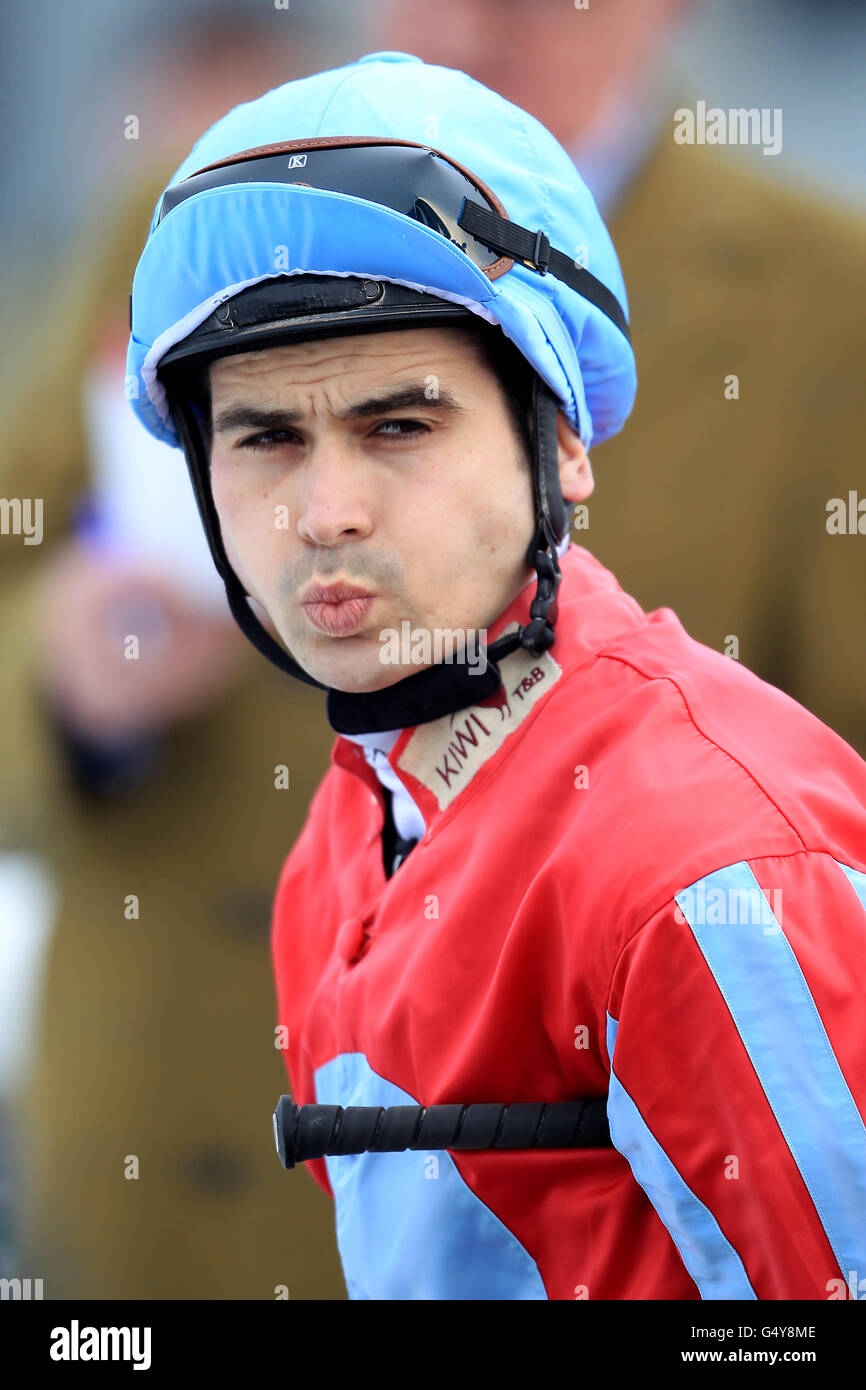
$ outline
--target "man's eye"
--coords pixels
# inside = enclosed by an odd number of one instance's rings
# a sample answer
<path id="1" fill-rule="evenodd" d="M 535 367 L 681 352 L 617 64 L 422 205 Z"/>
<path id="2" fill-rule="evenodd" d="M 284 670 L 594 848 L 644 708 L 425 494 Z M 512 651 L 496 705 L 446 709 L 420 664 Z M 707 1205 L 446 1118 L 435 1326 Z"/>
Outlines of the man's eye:
<path id="1" fill-rule="evenodd" d="M 393 419 L 382 422 L 377 428 L 376 433 L 390 426 L 399 426 L 404 433 L 391 435 L 390 431 L 380 437 L 390 437 L 395 439 L 408 438 L 430 432 L 430 427 L 420 421 L 409 419 Z"/>
<path id="2" fill-rule="evenodd" d="M 255 452 L 272 450 L 284 446 L 291 432 L 286 430 L 270 430 L 258 434 L 241 441 L 238 447 Z"/>

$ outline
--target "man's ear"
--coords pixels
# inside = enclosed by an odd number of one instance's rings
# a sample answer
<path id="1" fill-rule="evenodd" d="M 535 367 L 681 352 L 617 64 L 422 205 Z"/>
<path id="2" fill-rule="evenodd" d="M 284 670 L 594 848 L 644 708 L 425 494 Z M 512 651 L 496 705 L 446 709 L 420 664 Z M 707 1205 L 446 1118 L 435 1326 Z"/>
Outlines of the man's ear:
<path id="1" fill-rule="evenodd" d="M 563 497 L 567 502 L 579 503 L 584 501 L 593 493 L 594 481 L 590 462 L 584 444 L 567 420 L 561 409 L 557 421 L 559 468 L 560 483 Z"/>

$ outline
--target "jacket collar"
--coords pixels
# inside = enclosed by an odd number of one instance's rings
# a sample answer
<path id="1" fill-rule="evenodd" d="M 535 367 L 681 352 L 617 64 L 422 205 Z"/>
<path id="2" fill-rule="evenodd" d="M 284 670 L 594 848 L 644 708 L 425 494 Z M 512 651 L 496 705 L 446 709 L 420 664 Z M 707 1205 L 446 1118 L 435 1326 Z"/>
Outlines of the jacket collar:
<path id="1" fill-rule="evenodd" d="M 502 684 L 496 693 L 443 718 L 403 728 L 387 757 L 389 764 L 422 812 L 428 835 L 440 820 L 453 809 L 479 774 L 491 775 L 506 753 L 513 734 L 533 719 L 562 681 L 615 636 L 646 621 L 646 616 L 636 601 L 621 590 L 614 576 L 583 548 L 572 543 L 560 562 L 562 571 L 555 644 L 539 657 L 518 648 L 501 661 Z M 340 735 L 331 750 L 331 764 L 354 774 L 377 794 L 381 792 L 379 780 L 359 745 Z M 532 586 L 517 596 L 488 632 L 490 642 L 528 619 L 533 593 Z"/>

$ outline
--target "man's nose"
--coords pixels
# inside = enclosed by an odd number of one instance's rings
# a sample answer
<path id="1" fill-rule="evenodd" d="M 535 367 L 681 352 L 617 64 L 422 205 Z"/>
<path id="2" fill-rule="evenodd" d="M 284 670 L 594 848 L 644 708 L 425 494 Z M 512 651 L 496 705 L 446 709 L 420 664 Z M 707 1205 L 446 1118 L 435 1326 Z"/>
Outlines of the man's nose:
<path id="1" fill-rule="evenodd" d="M 373 528 L 369 493 L 371 482 L 369 472 L 347 444 L 330 440 L 316 445 L 306 461 L 298 520 L 298 531 L 302 538 L 318 545 L 334 546 L 347 536 L 357 540 L 369 535 Z"/>

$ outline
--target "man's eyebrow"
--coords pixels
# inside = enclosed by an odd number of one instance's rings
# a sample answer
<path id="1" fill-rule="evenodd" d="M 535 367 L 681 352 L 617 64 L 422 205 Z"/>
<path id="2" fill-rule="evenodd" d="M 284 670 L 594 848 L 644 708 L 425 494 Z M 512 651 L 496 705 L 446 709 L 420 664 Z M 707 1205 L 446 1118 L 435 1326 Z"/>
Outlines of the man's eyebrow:
<path id="1" fill-rule="evenodd" d="M 440 386 L 435 395 L 430 396 L 424 383 L 407 383 L 389 390 L 381 392 L 349 406 L 334 417 L 341 421 L 365 418 L 400 409 L 439 410 L 457 413 L 465 409 L 448 389 Z M 302 412 L 293 408 L 269 409 L 242 403 L 238 403 L 217 412 L 214 417 L 213 428 L 214 435 L 244 428 L 267 430 L 289 429 L 301 423 L 304 417 Z"/>

